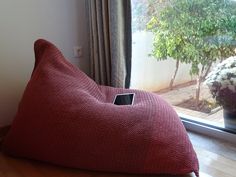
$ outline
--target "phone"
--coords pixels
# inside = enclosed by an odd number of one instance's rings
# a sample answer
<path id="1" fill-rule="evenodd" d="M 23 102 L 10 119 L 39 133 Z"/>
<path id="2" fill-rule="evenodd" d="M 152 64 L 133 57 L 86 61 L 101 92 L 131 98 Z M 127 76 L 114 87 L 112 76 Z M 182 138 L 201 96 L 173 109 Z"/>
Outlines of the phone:
<path id="1" fill-rule="evenodd" d="M 125 93 L 123 94 L 117 94 L 115 97 L 115 98 L 113 102 L 113 104 L 118 105 L 133 105 L 135 93 Z"/>

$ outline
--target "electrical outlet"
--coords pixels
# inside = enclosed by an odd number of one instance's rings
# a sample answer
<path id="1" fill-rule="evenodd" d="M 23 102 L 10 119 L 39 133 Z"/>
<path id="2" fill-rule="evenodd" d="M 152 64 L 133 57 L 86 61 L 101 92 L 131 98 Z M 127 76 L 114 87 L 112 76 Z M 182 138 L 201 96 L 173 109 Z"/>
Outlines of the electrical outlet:
<path id="1" fill-rule="evenodd" d="M 74 57 L 78 58 L 82 57 L 83 53 L 82 48 L 81 46 L 75 46 L 73 47 Z"/>

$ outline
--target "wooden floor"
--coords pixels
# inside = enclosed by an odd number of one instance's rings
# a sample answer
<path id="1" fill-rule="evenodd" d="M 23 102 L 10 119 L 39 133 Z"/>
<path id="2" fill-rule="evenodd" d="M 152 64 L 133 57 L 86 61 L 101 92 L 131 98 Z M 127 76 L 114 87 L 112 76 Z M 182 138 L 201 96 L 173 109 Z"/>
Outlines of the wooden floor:
<path id="1" fill-rule="evenodd" d="M 236 177 L 236 147 L 228 143 L 224 143 L 213 139 L 197 135 L 189 132 L 190 138 L 193 144 L 198 156 L 200 164 L 200 177 Z M 175 177 L 168 175 L 137 175 L 117 174 L 96 172 L 81 170 L 65 168 L 60 167 L 38 162 L 20 159 L 13 158 L 0 153 L 0 177 L 145 177 Z M 194 175 L 192 174 L 181 176 L 182 177 L 194 177 Z"/>

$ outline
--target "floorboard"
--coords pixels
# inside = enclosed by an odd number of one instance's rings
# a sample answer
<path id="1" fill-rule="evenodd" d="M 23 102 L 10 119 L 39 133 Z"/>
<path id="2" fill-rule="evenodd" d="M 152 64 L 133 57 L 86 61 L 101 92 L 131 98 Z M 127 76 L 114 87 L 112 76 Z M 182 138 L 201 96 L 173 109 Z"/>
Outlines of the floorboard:
<path id="1" fill-rule="evenodd" d="M 148 177 L 194 177 L 194 175 L 190 174 L 183 176 L 159 175 L 134 175 L 111 173 L 97 172 L 75 169 L 60 167 L 44 163 L 22 159 L 13 158 L 1 153 L 0 154 L 0 177 L 63 177 Z M 195 150 L 198 156 L 200 164 L 200 177 L 236 177 L 236 148 L 234 145 L 214 139 L 189 132 L 189 135 Z"/>

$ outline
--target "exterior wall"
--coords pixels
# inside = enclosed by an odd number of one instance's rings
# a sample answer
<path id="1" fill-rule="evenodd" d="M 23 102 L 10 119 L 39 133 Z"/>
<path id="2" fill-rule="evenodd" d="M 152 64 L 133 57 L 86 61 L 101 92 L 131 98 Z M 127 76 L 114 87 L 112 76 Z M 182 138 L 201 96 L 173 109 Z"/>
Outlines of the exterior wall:
<path id="1" fill-rule="evenodd" d="M 132 64 L 131 83 L 131 88 L 140 89 L 151 91 L 157 91 L 168 87 L 175 68 L 175 60 L 170 59 L 163 61 L 158 61 L 154 58 L 147 56 L 151 53 L 152 47 L 153 34 L 150 32 L 143 31 L 134 33 L 132 38 L 133 42 Z M 189 74 L 190 65 L 185 64 L 181 64 L 174 84 L 179 84 L 187 82 L 193 80 Z"/>
<path id="2" fill-rule="evenodd" d="M 0 3 L 0 127 L 9 124 L 12 120 L 16 112 L 17 106 L 26 84 L 30 77 L 31 72 L 33 68 L 34 62 L 33 44 L 36 39 L 41 38 L 47 39 L 57 45 L 62 51 L 65 56 L 72 62 L 88 73 L 89 64 L 87 59 L 88 53 L 87 48 L 88 50 L 87 35 L 88 37 L 87 23 L 85 11 L 85 0 L 22 0 L 18 1 L 14 0 L 1 0 Z M 83 46 L 83 57 L 79 59 L 73 57 L 73 47 L 78 45 Z"/>

